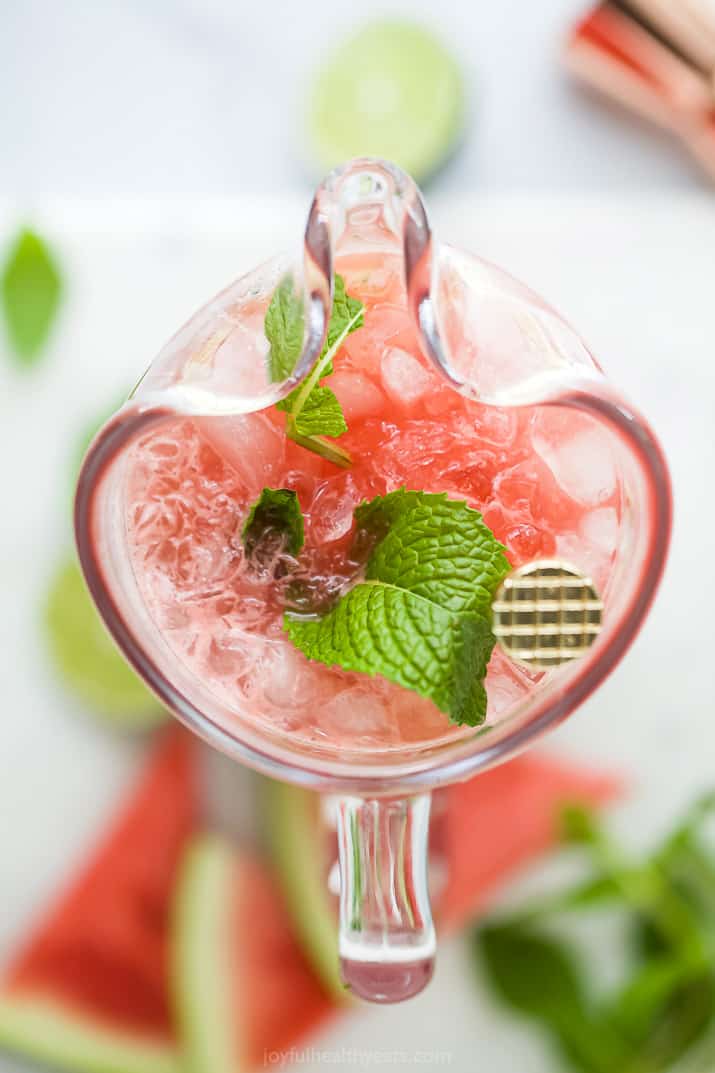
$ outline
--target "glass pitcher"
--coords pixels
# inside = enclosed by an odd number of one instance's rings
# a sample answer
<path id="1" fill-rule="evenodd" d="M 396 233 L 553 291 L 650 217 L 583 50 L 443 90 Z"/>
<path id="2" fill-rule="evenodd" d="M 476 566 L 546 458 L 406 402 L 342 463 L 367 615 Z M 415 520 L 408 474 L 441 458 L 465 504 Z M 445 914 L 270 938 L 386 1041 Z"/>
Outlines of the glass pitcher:
<path id="1" fill-rule="evenodd" d="M 670 482 L 659 444 L 641 416 L 615 392 L 580 339 L 541 299 L 493 265 L 433 239 L 420 193 L 409 177 L 385 161 L 361 158 L 333 171 L 316 191 L 297 255 L 277 257 L 235 282 L 191 318 L 157 356 L 128 401 L 97 435 L 83 463 L 76 498 L 76 534 L 82 568 L 99 612 L 124 655 L 162 701 L 185 725 L 224 753 L 272 777 L 334 795 L 340 874 L 339 947 L 343 980 L 359 996 L 376 1001 L 397 1001 L 417 993 L 431 977 L 436 939 L 428 896 L 427 845 L 431 791 L 504 761 L 563 720 L 601 683 L 631 644 L 650 606 L 664 565 L 671 526 Z M 368 309 L 345 364 L 353 391 L 347 422 L 376 392 L 389 414 L 381 423 L 362 416 L 365 444 L 375 457 L 400 448 L 411 486 L 463 497 L 484 509 L 485 522 L 500 530 L 521 570 L 552 570 L 554 555 L 588 583 L 602 613 L 599 634 L 572 659 L 534 661 L 508 645 L 494 651 L 487 678 L 488 712 L 482 726 L 453 726 L 426 700 L 395 685 L 385 702 L 389 683 L 362 674 L 340 680 L 340 695 L 329 692 L 339 670 L 318 669 L 278 638 L 269 643 L 246 623 L 251 601 L 235 597 L 241 554 L 234 536 L 236 487 L 275 485 L 276 405 L 310 377 L 323 350 L 331 315 L 336 272 L 363 289 Z M 313 495 L 308 523 L 329 549 L 350 528 L 356 481 L 334 440 L 325 457 L 305 449 L 288 476 L 300 495 Z M 279 287 L 294 311 L 292 368 L 276 373 L 265 328 L 266 312 Z M 535 518 L 565 504 L 581 503 L 579 524 L 556 536 L 537 525 L 507 527 L 503 505 Z M 210 515 L 202 516 L 200 556 L 185 544 L 187 496 L 198 465 L 210 495 Z M 465 458 L 450 461 L 440 437 L 458 412 Z M 364 730 L 382 701 L 396 717 L 388 732 Z M 191 441 L 193 477 L 178 479 L 173 459 Z M 372 307 L 389 326 L 380 342 L 368 326 Z M 142 576 L 148 556 L 156 566 L 151 597 Z M 141 533 L 159 525 L 161 538 L 141 544 Z M 334 389 L 348 381 L 338 355 Z M 228 621 L 232 646 L 222 647 L 220 632 Z M 181 600 L 161 587 L 181 581 Z M 382 447 L 367 443 L 379 425 Z M 224 523 L 228 536 L 213 538 Z"/>

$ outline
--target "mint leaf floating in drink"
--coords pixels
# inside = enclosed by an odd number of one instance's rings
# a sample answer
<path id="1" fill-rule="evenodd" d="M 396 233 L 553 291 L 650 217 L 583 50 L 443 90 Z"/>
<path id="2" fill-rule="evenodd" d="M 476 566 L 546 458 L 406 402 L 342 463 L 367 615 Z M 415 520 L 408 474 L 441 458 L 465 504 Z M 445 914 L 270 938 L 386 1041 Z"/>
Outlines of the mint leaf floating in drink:
<path id="1" fill-rule="evenodd" d="M 304 528 L 303 517 L 296 493 L 292 490 L 264 488 L 259 498 L 252 506 L 242 529 L 242 537 L 247 556 L 252 557 L 263 551 L 273 552 L 281 548 L 294 556 L 298 554 L 304 544 Z"/>
<path id="2" fill-rule="evenodd" d="M 294 428 L 301 436 L 308 437 L 321 434 L 335 439 L 347 430 L 347 426 L 341 406 L 337 398 L 330 388 L 319 386 L 313 388 L 307 398 L 301 410 L 297 412 L 294 418 Z"/>
<path id="3" fill-rule="evenodd" d="M 330 389 L 319 383 L 333 372 L 333 360 L 347 336 L 363 324 L 364 305 L 360 301 L 347 294 L 343 277 L 335 275 L 333 305 L 324 348 L 314 367 L 304 381 L 276 406 L 286 413 L 286 435 L 302 446 L 341 466 L 350 466 L 351 458 L 345 450 L 329 441 L 338 437 L 348 429 L 338 398 Z M 269 370 L 272 381 L 285 379 L 293 370 L 300 354 L 303 337 L 303 304 L 294 294 L 292 281 L 287 276 L 275 291 L 265 317 L 265 332 L 269 342 Z"/>
<path id="4" fill-rule="evenodd" d="M 36 362 L 50 333 L 60 300 L 61 282 L 59 271 L 49 250 L 41 238 L 31 230 L 23 230 L 16 238 L 2 271 L 1 286 L 2 307 L 12 350 L 21 366 L 30 367 Z"/>
<path id="5" fill-rule="evenodd" d="M 402 489 L 361 505 L 356 511 L 356 549 L 370 548 L 362 579 L 322 618 L 306 619 L 287 611 L 284 624 L 293 643 L 310 659 L 371 675 L 379 674 L 431 700 L 455 722 L 478 726 L 486 716 L 487 699 L 483 682 L 494 643 L 490 618 L 490 604 L 497 586 L 510 569 L 503 548 L 475 510 L 446 496 Z"/>

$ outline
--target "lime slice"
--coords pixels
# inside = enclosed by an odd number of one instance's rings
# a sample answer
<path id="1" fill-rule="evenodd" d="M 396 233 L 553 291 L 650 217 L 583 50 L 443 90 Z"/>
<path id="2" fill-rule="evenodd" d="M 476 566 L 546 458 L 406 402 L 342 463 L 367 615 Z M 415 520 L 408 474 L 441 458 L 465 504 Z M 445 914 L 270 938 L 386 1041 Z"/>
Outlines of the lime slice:
<path id="1" fill-rule="evenodd" d="M 339 46 L 316 78 L 311 105 L 309 133 L 320 165 L 326 170 L 354 156 L 378 156 L 393 161 L 419 180 L 435 171 L 453 149 L 462 129 L 464 114 L 464 90 L 459 66 L 438 38 L 421 26 L 408 21 L 390 20 L 369 23 Z"/>
<path id="2" fill-rule="evenodd" d="M 73 559 L 63 563 L 53 578 L 45 605 L 45 618 L 51 655 L 58 671 L 69 689 L 104 722 L 124 729 L 143 729 L 157 724 L 167 717 L 165 711 L 124 659 L 105 628 L 88 592 L 79 567 Z"/>

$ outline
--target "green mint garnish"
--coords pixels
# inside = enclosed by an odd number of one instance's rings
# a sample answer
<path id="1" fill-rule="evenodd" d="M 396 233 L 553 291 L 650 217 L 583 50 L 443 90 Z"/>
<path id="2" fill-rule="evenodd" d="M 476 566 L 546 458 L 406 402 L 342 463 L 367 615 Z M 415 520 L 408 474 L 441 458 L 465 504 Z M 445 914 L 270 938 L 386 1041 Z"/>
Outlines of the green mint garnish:
<path id="1" fill-rule="evenodd" d="M 269 374 L 271 382 L 280 382 L 289 377 L 293 371 L 302 350 L 304 330 L 304 312 L 302 298 L 295 294 L 292 277 L 286 276 L 281 281 L 274 292 L 265 317 L 264 330 L 270 345 L 268 357 Z"/>
<path id="2" fill-rule="evenodd" d="M 305 619 L 287 611 L 284 624 L 293 643 L 310 659 L 368 674 L 379 674 L 431 700 L 455 722 L 478 725 L 486 716 L 487 699 L 483 682 L 494 642 L 491 630 L 490 607 L 495 588 L 510 569 L 504 551 L 478 513 L 463 502 L 438 495 L 401 489 L 360 506 L 355 512 L 357 547 L 371 547 L 362 579 L 321 619 Z"/>
<path id="3" fill-rule="evenodd" d="M 58 307 L 61 293 L 61 278 L 52 255 L 41 238 L 30 230 L 23 230 L 16 238 L 2 271 L 1 282 L 2 306 L 12 350 L 20 365 L 28 368 L 35 363 L 50 333 Z"/>
<path id="4" fill-rule="evenodd" d="M 654 852 L 640 856 L 617 844 L 590 812 L 573 807 L 564 814 L 563 831 L 571 853 L 581 852 L 589 866 L 584 879 L 528 903 L 522 910 L 482 926 L 473 933 L 473 949 L 492 989 L 504 1004 L 543 1028 L 564 1057 L 567 1067 L 582 1073 L 662 1073 L 684 1058 L 683 1069 L 712 1069 L 715 1048 L 701 1054 L 698 1041 L 715 1042 L 715 848 L 709 826 L 715 812 L 715 794 L 701 798 Z M 612 915 L 616 909 L 627 934 L 625 972 L 615 988 L 602 989 L 589 975 L 589 960 L 579 955 L 578 932 L 572 919 L 561 929 L 564 919 L 584 911 L 589 914 L 582 928 L 587 935 L 593 926 L 593 913 L 603 906 Z"/>
<path id="5" fill-rule="evenodd" d="M 330 442 L 348 430 L 337 396 L 319 382 L 333 372 L 333 360 L 347 336 L 363 324 L 364 307 L 360 301 L 347 294 L 343 277 L 335 275 L 333 305 L 324 349 L 306 380 L 276 406 L 287 414 L 286 433 L 294 441 L 341 466 L 350 466 L 350 456 L 344 449 Z M 273 381 L 283 380 L 291 374 L 300 354 L 303 338 L 303 305 L 294 293 L 292 280 L 287 276 L 275 291 L 265 317 L 265 334 L 270 344 L 269 357 L 269 373 Z"/>
<path id="6" fill-rule="evenodd" d="M 308 437 L 321 434 L 335 439 L 347 430 L 347 426 L 341 406 L 337 398 L 330 388 L 322 386 L 316 386 L 310 392 L 303 404 L 302 409 L 296 411 L 292 416 L 293 429 L 303 436 Z M 284 403 L 279 403 L 277 408 L 285 408 Z M 283 402 L 289 402 L 290 397 Z"/>
<path id="7" fill-rule="evenodd" d="M 264 488 L 259 498 L 252 506 L 242 529 L 243 544 L 247 555 L 253 557 L 263 552 L 271 552 L 280 547 L 295 557 L 304 545 L 304 526 L 302 513 L 296 493 L 292 490 Z"/>
<path id="8" fill-rule="evenodd" d="M 481 953 L 488 967 L 491 984 L 503 1000 L 523 1014 L 538 1019 L 560 1034 L 568 1033 L 586 1049 L 586 1045 L 600 1047 L 596 1026 L 589 1023 L 584 985 L 580 964 L 567 944 L 532 930 L 528 925 L 485 926 L 480 933 Z"/>

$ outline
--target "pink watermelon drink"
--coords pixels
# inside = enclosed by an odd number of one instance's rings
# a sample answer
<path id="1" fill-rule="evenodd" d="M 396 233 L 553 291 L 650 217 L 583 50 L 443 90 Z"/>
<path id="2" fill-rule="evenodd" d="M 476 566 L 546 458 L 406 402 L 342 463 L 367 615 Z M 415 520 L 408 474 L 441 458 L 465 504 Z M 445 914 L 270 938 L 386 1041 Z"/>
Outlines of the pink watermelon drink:
<path id="1" fill-rule="evenodd" d="M 147 434 L 132 450 L 126 502 L 126 517 L 134 573 L 154 623 L 175 656 L 226 704 L 238 709 L 256 726 L 314 748 L 347 750 L 355 754 L 427 747 L 474 730 L 453 723 L 436 701 L 380 674 L 369 674 L 307 657 L 286 630 L 286 614 L 320 619 L 366 575 L 355 512 L 362 504 L 404 489 L 446 496 L 480 513 L 512 565 L 557 555 L 576 564 L 604 589 L 614 555 L 621 513 L 621 493 L 607 438 L 586 415 L 550 407 L 507 409 L 483 406 L 456 393 L 419 350 L 396 258 L 353 256 L 338 258 L 337 268 L 349 296 L 363 307 L 359 325 L 345 337 L 323 382 L 336 397 L 347 425 L 325 457 L 291 435 L 290 413 L 277 407 L 237 417 L 182 418 Z M 282 542 L 268 541 L 257 558 L 250 555 L 245 537 L 252 510 L 266 488 L 295 493 L 305 538 L 298 555 Z M 497 719 L 532 688 L 533 678 L 494 650 L 486 672 L 487 723 Z"/>

